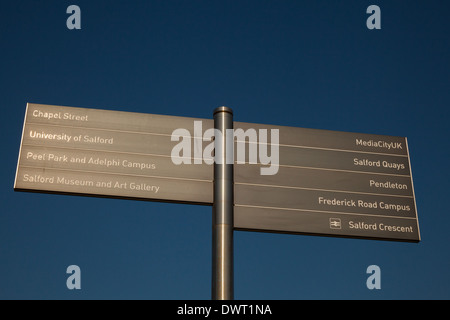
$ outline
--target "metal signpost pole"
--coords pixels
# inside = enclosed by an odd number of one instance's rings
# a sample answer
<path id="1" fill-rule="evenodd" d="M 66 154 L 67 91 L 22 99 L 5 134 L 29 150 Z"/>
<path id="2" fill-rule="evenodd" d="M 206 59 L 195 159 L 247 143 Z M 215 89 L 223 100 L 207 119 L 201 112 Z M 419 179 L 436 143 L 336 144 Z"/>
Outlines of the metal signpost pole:
<path id="1" fill-rule="evenodd" d="M 227 135 L 227 129 L 233 129 L 233 113 L 231 109 L 226 107 L 219 107 L 214 110 L 215 148 L 214 177 L 214 192 L 212 226 L 212 300 L 232 300 L 234 295 L 233 248 L 233 223 L 234 189 L 233 182 L 234 178 L 233 167 L 234 158 L 233 151 L 234 140 L 233 135 Z M 225 161 L 228 157 L 229 161 Z"/>

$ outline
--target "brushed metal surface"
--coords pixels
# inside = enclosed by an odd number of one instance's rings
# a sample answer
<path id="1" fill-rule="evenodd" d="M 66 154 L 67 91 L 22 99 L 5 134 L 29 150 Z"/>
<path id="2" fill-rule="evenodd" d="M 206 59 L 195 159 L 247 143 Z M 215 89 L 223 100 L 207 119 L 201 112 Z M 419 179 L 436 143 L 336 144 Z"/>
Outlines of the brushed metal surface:
<path id="1" fill-rule="evenodd" d="M 406 138 L 380 135 L 287 127 L 246 123 L 235 123 L 235 127 L 245 129 L 279 129 L 279 168 L 276 175 L 259 175 L 262 164 L 253 164 L 235 165 L 235 195 L 234 226 L 236 230 L 288 233 L 405 241 L 419 241 L 420 237 L 407 143 Z"/>
<path id="2" fill-rule="evenodd" d="M 171 151 L 178 141 L 171 141 L 171 134 L 176 129 L 183 128 L 194 134 L 194 121 L 202 121 L 205 130 L 213 124 L 212 120 L 181 117 L 164 116 L 126 112 L 32 104 L 28 104 L 26 113 L 15 184 L 15 190 L 22 191 L 42 192 L 162 201 L 212 205 L 213 197 L 212 185 L 213 175 L 213 166 L 204 163 L 198 164 L 174 164 L 171 158 Z M 186 156 L 193 162 L 193 154 Z M 150 190 L 140 190 L 141 186 Z M 191 136 L 192 145 L 195 139 Z"/>
<path id="3" fill-rule="evenodd" d="M 216 161 L 214 165 L 214 192 L 212 216 L 212 279 L 211 296 L 213 300 L 232 300 L 234 297 L 234 247 L 233 235 L 234 225 L 233 221 L 234 215 L 234 194 L 233 183 L 234 179 L 233 164 L 226 164 L 226 157 L 227 146 L 226 135 L 226 130 L 233 129 L 233 112 L 230 108 L 224 107 L 219 107 L 214 110 L 214 128 L 219 130 L 220 134 L 215 139 L 215 157 L 221 157 L 220 161 Z M 217 142 L 222 139 L 222 143 Z"/>

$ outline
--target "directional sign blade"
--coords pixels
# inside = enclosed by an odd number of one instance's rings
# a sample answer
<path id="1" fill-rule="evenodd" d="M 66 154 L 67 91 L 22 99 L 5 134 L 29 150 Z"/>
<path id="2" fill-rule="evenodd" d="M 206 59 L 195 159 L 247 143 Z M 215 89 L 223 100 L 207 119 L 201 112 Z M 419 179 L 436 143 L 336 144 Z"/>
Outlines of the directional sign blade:
<path id="1" fill-rule="evenodd" d="M 407 143 L 406 138 L 365 134 L 242 123 L 236 123 L 234 128 L 279 130 L 279 168 L 275 175 L 260 175 L 260 168 L 265 165 L 257 164 L 235 165 L 235 200 L 234 227 L 238 230 L 309 234 L 319 235 L 407 241 L 419 241 L 420 237 Z"/>
<path id="2" fill-rule="evenodd" d="M 173 164 L 171 157 L 172 148 L 179 142 L 170 140 L 173 130 L 181 128 L 192 131 L 195 120 L 200 120 L 206 125 L 212 125 L 211 120 L 103 110 L 28 104 L 23 133 L 15 184 L 15 190 L 83 195 L 119 198 L 176 202 L 212 205 L 212 189 L 213 167 L 203 163 L 197 164 Z M 193 157 L 189 155 L 191 163 L 194 163 Z"/>

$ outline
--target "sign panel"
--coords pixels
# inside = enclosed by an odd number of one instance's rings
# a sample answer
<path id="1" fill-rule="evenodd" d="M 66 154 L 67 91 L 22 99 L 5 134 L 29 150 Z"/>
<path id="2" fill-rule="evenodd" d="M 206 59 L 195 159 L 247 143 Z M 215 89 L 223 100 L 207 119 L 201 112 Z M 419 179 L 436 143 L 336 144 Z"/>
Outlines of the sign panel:
<path id="1" fill-rule="evenodd" d="M 246 163 L 242 164 L 242 148 L 235 148 L 234 184 L 234 229 L 241 230 L 407 241 L 420 241 L 420 237 L 407 142 L 407 138 L 234 122 L 235 138 L 246 143 Z M 213 165 L 205 163 L 203 140 L 212 142 L 203 136 L 206 130 L 213 128 L 213 120 L 33 104 L 28 104 L 25 120 L 14 189 L 18 191 L 27 191 L 212 205 L 213 201 Z M 179 141 L 172 141 L 172 132 L 179 128 L 189 138 L 188 148 L 181 153 L 190 160 L 177 165 L 172 162 L 171 153 Z M 262 156 L 277 162 L 263 175 L 261 168 L 267 168 L 259 159 L 254 165 L 248 162 Z M 272 144 L 267 132 L 278 131 L 278 144 Z"/>
<path id="2" fill-rule="evenodd" d="M 331 131 L 242 123 L 236 123 L 235 126 L 246 130 L 250 128 L 279 129 L 279 169 L 276 175 L 260 175 L 260 164 L 235 165 L 235 202 L 234 225 L 236 229 L 242 230 L 307 234 L 406 241 L 420 241 L 418 222 L 410 167 L 407 138 Z"/>
<path id="3" fill-rule="evenodd" d="M 212 205 L 213 187 L 213 166 L 203 164 L 185 164 L 175 165 L 171 159 L 171 150 L 178 141 L 171 141 L 171 133 L 178 128 L 193 129 L 194 121 L 200 119 L 80 108 L 65 107 L 34 104 L 28 104 L 26 114 L 14 190 L 84 195 L 201 204 Z M 201 119 L 205 125 L 212 126 L 212 120 Z"/>

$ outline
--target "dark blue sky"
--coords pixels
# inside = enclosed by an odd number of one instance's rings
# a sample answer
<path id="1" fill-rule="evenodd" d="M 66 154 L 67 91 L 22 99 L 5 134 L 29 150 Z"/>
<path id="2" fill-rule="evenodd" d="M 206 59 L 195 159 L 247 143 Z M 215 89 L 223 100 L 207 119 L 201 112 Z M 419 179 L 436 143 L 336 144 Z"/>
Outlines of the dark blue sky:
<path id="1" fill-rule="evenodd" d="M 449 188 L 450 52 L 449 1 L 273 1 L 196 0 L 138 1 L 3 1 L 0 10 L 0 101 L 2 145 L 0 175 L 0 299 L 209 299 L 211 280 L 211 207 L 13 192 L 13 185 L 26 102 L 204 118 L 211 118 L 214 108 L 223 105 L 233 108 L 235 121 L 400 136 L 408 138 L 422 241 L 418 244 L 247 232 L 235 232 L 235 299 L 450 299 L 450 229 Z M 70 291 L 66 286 L 66 267 L 73 264 L 80 266 L 82 289 Z M 368 290 L 366 268 L 373 263 L 381 268 L 382 290 Z M 81 7 L 81 30 L 68 30 L 66 9 L 71 3 Z M 381 30 L 368 30 L 366 9 L 371 3 L 381 7 Z"/>

